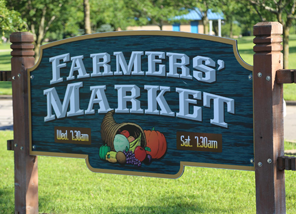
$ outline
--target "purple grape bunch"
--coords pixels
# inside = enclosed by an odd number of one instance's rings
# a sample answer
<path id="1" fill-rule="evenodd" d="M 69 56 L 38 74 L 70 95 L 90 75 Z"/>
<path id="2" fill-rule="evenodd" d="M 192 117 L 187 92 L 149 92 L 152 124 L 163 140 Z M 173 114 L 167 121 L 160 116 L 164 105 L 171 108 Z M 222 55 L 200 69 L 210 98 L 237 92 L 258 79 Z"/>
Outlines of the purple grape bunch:
<path id="1" fill-rule="evenodd" d="M 140 167 L 141 165 L 141 161 L 139 161 L 136 157 L 135 159 L 135 154 L 131 151 L 124 151 L 123 153 L 125 154 L 126 158 L 126 164 L 129 164 L 134 165 Z"/>

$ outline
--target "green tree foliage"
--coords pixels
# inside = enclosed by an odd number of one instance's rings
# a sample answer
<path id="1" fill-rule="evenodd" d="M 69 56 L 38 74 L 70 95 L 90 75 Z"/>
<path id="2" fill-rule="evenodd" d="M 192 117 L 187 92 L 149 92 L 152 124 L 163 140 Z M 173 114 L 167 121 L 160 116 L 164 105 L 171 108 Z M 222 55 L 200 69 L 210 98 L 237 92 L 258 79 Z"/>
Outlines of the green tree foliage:
<path id="1" fill-rule="evenodd" d="M 55 31 L 60 32 L 63 38 L 78 36 L 85 34 L 84 27 L 84 9 L 83 0 L 72 0 L 67 3 L 67 7 L 65 11 L 63 13 L 62 20 L 53 24 L 57 25 L 55 27 Z M 56 39 L 60 39 L 62 38 L 58 38 Z"/>
<path id="2" fill-rule="evenodd" d="M 140 0 L 142 1 L 134 0 L 102 0 L 100 1 L 90 0 L 91 10 L 91 14 L 92 28 L 99 28 L 103 24 L 110 24 L 115 30 L 119 29 L 125 30 L 129 26 L 142 26 L 148 24 L 158 25 L 162 29 L 163 24 L 169 22 L 173 22 L 172 18 L 177 15 L 183 14 L 188 12 L 185 8 L 193 8 L 193 4 L 191 0 Z"/>
<path id="3" fill-rule="evenodd" d="M 134 23 L 132 7 L 131 8 L 130 4 L 126 4 L 126 0 L 115 0 L 117 1 L 109 0 L 103 0 L 99 1 L 93 0 L 90 1 L 91 9 L 91 20 L 93 25 L 93 29 L 94 27 L 97 32 L 97 29 L 101 27 L 100 26 L 104 24 L 108 24 L 112 26 L 115 30 L 119 28 L 124 29 L 128 26 L 132 25 Z"/>
<path id="4" fill-rule="evenodd" d="M 247 2 L 255 8 L 258 15 L 262 21 L 266 21 L 266 20 L 270 21 L 273 19 L 275 19 L 283 25 L 283 41 L 284 63 L 284 68 L 288 69 L 289 60 L 288 62 L 289 52 L 289 39 L 290 29 L 292 25 L 294 19 L 296 19 L 296 0 L 275 0 L 271 1 L 263 0 L 245 0 L 243 1 Z"/>
<path id="5" fill-rule="evenodd" d="M 172 18 L 175 16 L 184 14 L 188 12 L 186 9 L 193 8 L 194 6 L 193 1 L 187 0 L 145 0 L 141 1 L 133 0 L 124 0 L 124 2 L 129 4 L 129 6 L 132 11 L 132 19 L 134 19 L 134 25 L 142 25 L 149 24 L 158 25 L 161 31 L 164 24 L 165 23 L 174 21 Z"/>
<path id="6" fill-rule="evenodd" d="M 238 35 L 242 32 L 238 32 L 237 24 L 234 26 L 234 22 L 237 21 L 235 16 L 237 12 L 237 11 L 241 11 L 241 4 L 238 3 L 232 0 L 232 1 L 225 0 L 221 0 L 217 5 L 223 12 L 225 20 L 225 24 L 222 28 L 222 36 L 227 36 L 231 38 L 234 36 L 232 35 Z M 235 28 L 236 32 L 234 34 L 234 28 Z"/>
<path id="7" fill-rule="evenodd" d="M 13 10 L 9 10 L 6 6 L 6 1 L 4 0 L 0 0 L 0 30 L 3 36 L 8 36 L 7 34 L 11 32 L 22 31 L 26 29 L 26 24 L 22 19 L 20 15 L 17 11 Z M 0 42 L 2 41 L 1 39 Z"/>
<path id="8" fill-rule="evenodd" d="M 221 9 L 218 8 L 219 1 L 217 0 L 197 0 L 196 4 L 195 4 L 202 14 L 202 22 L 204 29 L 204 34 L 209 34 L 209 25 L 208 14 L 208 10 L 211 9 L 213 13 L 214 12 L 221 12 Z"/>
<path id="9" fill-rule="evenodd" d="M 232 4 L 231 2 L 232 7 L 230 9 L 226 7 L 223 8 L 225 11 L 228 23 L 237 21 L 242 30 L 242 35 L 252 35 L 253 30 L 253 26 L 257 23 L 261 21 L 260 17 L 258 16 L 256 12 L 256 8 L 250 5 L 240 1 L 232 0 Z"/>
<path id="10" fill-rule="evenodd" d="M 235 35 L 236 37 L 241 35 L 242 30 L 240 26 L 239 27 L 239 23 L 235 22 L 231 23 L 225 23 L 222 27 L 221 31 L 222 37 L 228 37 L 233 38 Z"/>
<path id="11" fill-rule="evenodd" d="M 219 1 L 216 6 L 218 8 L 223 12 L 225 21 L 224 19 L 225 24 L 222 28 L 222 34 L 223 36 L 227 36 L 231 38 L 235 35 L 237 35 L 236 36 L 241 34 L 250 35 L 252 31 L 253 25 L 261 21 L 259 17 L 258 17 L 254 8 L 250 5 L 240 1 L 234 0 L 219 0 Z M 238 31 L 241 29 L 241 32 Z"/>
<path id="12" fill-rule="evenodd" d="M 7 0 L 7 4 L 8 8 L 18 11 L 20 13 L 22 18 L 26 21 L 28 28 L 35 36 L 35 46 L 36 60 L 38 59 L 40 46 L 43 42 L 45 38 L 46 33 L 54 27 L 56 28 L 57 26 L 62 27 L 61 25 L 53 25 L 54 22 L 62 22 L 65 18 L 66 12 L 68 8 L 67 4 L 69 0 Z"/>

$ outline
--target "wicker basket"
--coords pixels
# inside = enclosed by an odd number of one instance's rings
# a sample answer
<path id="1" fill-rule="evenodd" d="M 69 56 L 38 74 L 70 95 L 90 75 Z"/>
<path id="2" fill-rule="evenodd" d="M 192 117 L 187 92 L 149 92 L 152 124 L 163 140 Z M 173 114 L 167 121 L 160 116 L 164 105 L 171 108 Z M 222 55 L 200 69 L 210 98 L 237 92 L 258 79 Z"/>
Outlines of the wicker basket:
<path id="1" fill-rule="evenodd" d="M 142 147 L 146 147 L 146 140 L 145 135 L 141 127 L 138 125 L 134 123 L 116 123 L 113 117 L 115 111 L 113 110 L 107 113 L 103 119 L 101 126 L 101 136 L 104 143 L 108 145 L 111 149 L 111 151 L 115 151 L 113 142 L 116 134 L 120 134 L 121 131 L 126 130 L 130 133 L 130 136 L 132 136 L 136 139 L 141 135 L 141 145 Z"/>

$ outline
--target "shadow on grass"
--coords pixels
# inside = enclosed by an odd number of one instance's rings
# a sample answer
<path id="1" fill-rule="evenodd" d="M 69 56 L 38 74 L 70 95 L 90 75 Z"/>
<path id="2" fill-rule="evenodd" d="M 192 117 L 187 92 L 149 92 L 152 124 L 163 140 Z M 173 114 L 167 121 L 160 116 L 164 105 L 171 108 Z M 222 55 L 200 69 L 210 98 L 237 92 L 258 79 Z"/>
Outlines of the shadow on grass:
<path id="1" fill-rule="evenodd" d="M 8 188 L 10 189 L 0 189 L 0 214 L 4 213 L 6 214 L 10 213 L 14 213 L 14 189 L 12 188 Z"/>
<path id="2" fill-rule="evenodd" d="M 115 212 L 118 213 L 133 213 L 135 214 L 140 212 L 143 213 L 172 213 L 176 214 L 183 213 L 183 214 L 190 213 L 226 213 L 231 211 L 230 209 L 218 208 L 213 207 L 209 207 L 201 202 L 197 203 L 196 202 L 196 195 L 187 195 L 185 196 L 171 196 L 165 197 L 158 199 L 158 200 L 162 201 L 164 205 L 162 206 L 154 206 L 153 204 L 145 206 L 138 207 L 132 206 L 116 207 Z M 202 199 L 198 201 L 203 201 Z"/>
<path id="3" fill-rule="evenodd" d="M 181 196 L 173 196 L 152 198 L 151 200 L 145 200 L 148 205 L 133 205 L 128 202 L 124 205 L 117 205 L 115 201 L 106 201 L 106 203 L 95 203 L 88 204 L 88 208 L 82 210 L 73 210 L 71 204 L 69 208 L 62 206 L 67 210 L 56 210 L 56 206 L 49 206 L 48 203 L 55 203 L 54 201 L 50 201 L 48 197 L 39 196 L 39 211 L 47 213 L 69 213 L 85 213 L 95 211 L 95 213 L 126 213 L 130 214 L 147 213 L 153 213 L 157 214 L 159 213 L 166 214 L 166 213 L 173 214 L 177 214 L 181 213 L 185 214 L 190 213 L 222 213 L 235 212 L 235 210 L 227 208 L 217 208 L 217 206 L 213 207 L 209 207 L 208 203 L 204 205 L 202 202 L 196 203 L 196 195 L 187 195 L 183 197 Z M 77 207 L 82 207 L 77 203 L 85 204 L 82 201 L 89 202 L 87 198 L 84 198 L 81 202 L 80 198 L 78 203 L 75 201 L 70 202 Z M 61 198 L 60 197 L 59 201 L 66 200 Z M 54 210 L 45 210 L 51 208 Z M 201 198 L 199 201 L 203 201 Z M 91 210 L 89 208 L 90 206 Z"/>
<path id="4" fill-rule="evenodd" d="M 158 205 L 160 200 L 164 205 L 159 205 L 157 206 L 153 205 L 153 199 L 150 201 L 151 205 L 143 206 L 139 206 L 141 207 L 129 205 L 121 207 L 109 207 L 110 210 L 111 208 L 113 213 L 134 213 L 132 214 L 141 213 L 172 213 L 176 214 L 183 213 L 183 214 L 188 213 L 226 213 L 231 211 L 232 210 L 221 208 L 219 208 L 209 207 L 201 202 L 197 203 L 196 202 L 196 195 L 188 195 L 184 196 L 171 196 L 159 198 L 157 198 Z M 202 199 L 198 201 L 203 201 Z"/>
<path id="5" fill-rule="evenodd" d="M 0 64 L 10 64 L 11 62 L 11 57 L 10 53 L 0 53 Z"/>
<path id="6" fill-rule="evenodd" d="M 253 39 L 256 37 L 251 36 L 249 37 L 243 37 L 238 39 L 237 41 L 238 45 L 242 44 L 253 43 Z"/>
<path id="7" fill-rule="evenodd" d="M 291 47 L 290 45 L 289 50 L 290 53 L 295 53 L 296 51 L 296 47 Z"/>
<path id="8" fill-rule="evenodd" d="M 12 86 L 11 82 L 7 81 L 3 82 L 0 82 L 0 88 L 4 89 L 8 89 L 13 87 Z"/>

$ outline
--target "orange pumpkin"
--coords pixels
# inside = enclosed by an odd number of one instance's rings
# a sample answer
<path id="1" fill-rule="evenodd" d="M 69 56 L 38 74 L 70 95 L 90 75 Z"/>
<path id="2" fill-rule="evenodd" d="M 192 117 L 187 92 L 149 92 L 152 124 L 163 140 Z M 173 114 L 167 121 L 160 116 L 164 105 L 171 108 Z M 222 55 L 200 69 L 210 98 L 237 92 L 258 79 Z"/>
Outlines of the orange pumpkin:
<path id="1" fill-rule="evenodd" d="M 147 144 L 145 145 L 151 149 L 151 151 L 146 151 L 147 154 L 150 154 L 153 159 L 158 159 L 162 157 L 165 153 L 167 149 L 167 143 L 164 135 L 158 131 L 150 130 L 144 130 L 144 132 L 146 139 Z"/>

